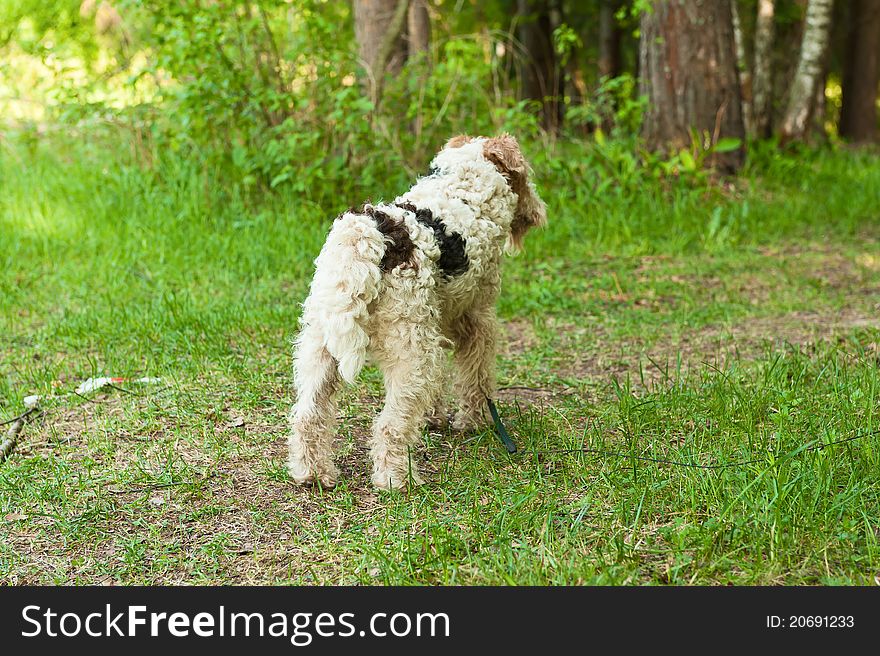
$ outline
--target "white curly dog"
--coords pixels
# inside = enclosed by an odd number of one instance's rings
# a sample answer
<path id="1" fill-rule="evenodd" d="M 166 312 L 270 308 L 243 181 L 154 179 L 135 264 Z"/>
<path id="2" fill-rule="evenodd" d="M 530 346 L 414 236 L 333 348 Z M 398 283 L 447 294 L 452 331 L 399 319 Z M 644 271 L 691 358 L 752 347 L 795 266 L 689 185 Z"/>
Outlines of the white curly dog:
<path id="1" fill-rule="evenodd" d="M 340 379 L 353 382 L 369 356 L 383 372 L 386 395 L 384 407 L 374 423 L 370 442 L 374 485 L 387 490 L 422 481 L 409 453 L 418 442 L 426 418 L 443 412 L 444 366 L 447 359 L 443 348 L 453 347 L 456 371 L 455 391 L 460 404 L 452 422 L 454 430 L 470 429 L 483 420 L 488 399 L 495 392 L 496 302 L 500 287 L 502 253 L 520 250 L 525 232 L 546 223 L 545 207 L 528 178 L 529 168 L 514 138 L 506 134 L 495 138 L 453 137 L 433 160 L 430 173 L 391 204 L 379 203 L 343 213 L 335 221 L 319 256 L 309 295 L 304 304 L 301 331 L 295 343 L 295 383 L 297 400 L 290 414 L 289 473 L 296 482 L 334 486 L 339 474 L 333 458 L 333 441 L 337 407 L 334 399 Z"/>

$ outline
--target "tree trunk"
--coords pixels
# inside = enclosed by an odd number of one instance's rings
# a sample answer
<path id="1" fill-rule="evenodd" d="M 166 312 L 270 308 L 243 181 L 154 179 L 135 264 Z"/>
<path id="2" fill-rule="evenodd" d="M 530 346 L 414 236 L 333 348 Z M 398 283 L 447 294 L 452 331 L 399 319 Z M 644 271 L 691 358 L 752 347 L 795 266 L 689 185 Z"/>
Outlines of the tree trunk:
<path id="1" fill-rule="evenodd" d="M 561 98 L 563 77 L 558 69 L 552 36 L 551 4 L 546 0 L 518 0 L 518 10 L 520 21 L 520 37 L 525 53 L 522 70 L 522 97 L 541 102 L 541 123 L 548 132 L 557 132 L 561 124 L 562 116 Z"/>
<path id="2" fill-rule="evenodd" d="M 769 137 L 771 129 L 772 67 L 772 50 L 775 32 L 774 17 L 774 0 L 758 0 L 758 10 L 755 30 L 754 63 L 752 81 L 752 117 L 751 126 L 753 136 L 760 138 Z"/>
<path id="3" fill-rule="evenodd" d="M 842 89 L 842 104 L 839 128 L 840 135 L 857 143 L 867 143 L 877 140 L 877 110 L 876 106 L 878 86 L 878 63 L 880 52 L 880 0 L 855 0 L 850 8 L 850 22 Z"/>
<path id="4" fill-rule="evenodd" d="M 740 22 L 737 0 L 730 0 L 732 15 L 737 68 L 740 76 L 740 87 L 743 121 L 746 133 L 753 133 L 752 120 L 752 85 L 750 68 L 747 59 L 745 45 Z"/>
<path id="5" fill-rule="evenodd" d="M 770 107 L 770 125 L 768 130 L 770 134 L 778 134 L 785 116 L 788 99 L 798 67 L 798 56 L 803 38 L 805 23 L 804 18 L 806 11 L 808 0 L 777 0 L 776 5 L 777 14 L 774 24 L 775 33 L 772 48 L 771 94 L 768 103 Z M 782 15 L 786 5 L 790 12 L 788 16 Z M 795 13 L 800 16 L 795 18 Z"/>
<path id="6" fill-rule="evenodd" d="M 419 54 L 424 53 L 426 56 L 429 51 L 430 41 L 430 18 L 427 9 L 426 0 L 412 0 L 408 11 L 407 30 L 407 37 L 408 53 L 409 57 L 414 57 Z"/>
<path id="7" fill-rule="evenodd" d="M 599 44 L 598 71 L 600 77 L 616 77 L 620 75 L 621 69 L 621 33 L 615 15 L 619 5 L 619 0 L 601 0 L 599 19 Z"/>
<path id="8" fill-rule="evenodd" d="M 427 8 L 426 0 L 411 0 L 407 18 L 407 34 L 408 58 L 413 59 L 420 57 L 424 57 L 428 67 L 421 69 L 419 84 L 423 89 L 426 83 L 426 78 L 429 74 L 430 60 L 430 18 Z M 410 131 L 416 138 L 417 143 L 419 142 L 423 131 L 423 113 L 420 106 L 410 125 Z"/>
<path id="9" fill-rule="evenodd" d="M 831 61 L 831 51 L 829 46 L 823 55 L 820 66 L 820 72 L 818 76 L 814 94 L 813 104 L 811 110 L 811 124 L 808 128 L 806 135 L 806 141 L 812 141 L 814 137 L 822 142 L 827 142 L 828 134 L 825 125 L 826 114 L 827 112 L 826 89 Z"/>
<path id="10" fill-rule="evenodd" d="M 355 37 L 358 43 L 359 55 L 367 73 L 366 87 L 374 103 L 379 104 L 385 74 L 397 75 L 401 71 L 407 56 L 407 43 L 401 35 L 406 21 L 407 0 L 354 0 Z"/>
<path id="11" fill-rule="evenodd" d="M 688 0 L 665 0 L 654 3 L 653 12 L 643 14 L 641 20 L 640 63 L 640 93 L 648 96 L 649 104 L 642 127 L 642 134 L 650 148 L 663 152 L 690 147 L 692 129 L 698 134 L 703 148 L 707 148 L 725 136 L 744 140 L 739 79 L 737 71 L 731 8 L 729 2 L 716 1 L 699 3 Z M 733 172 L 743 164 L 744 147 L 716 155 L 713 162 L 724 172 Z"/>
<path id="12" fill-rule="evenodd" d="M 815 107 L 816 90 L 822 71 L 824 56 L 827 49 L 830 23 L 833 0 L 809 0 L 805 21 L 804 32 L 797 69 L 780 131 L 781 142 L 785 143 L 792 140 L 803 140 L 806 136 Z"/>

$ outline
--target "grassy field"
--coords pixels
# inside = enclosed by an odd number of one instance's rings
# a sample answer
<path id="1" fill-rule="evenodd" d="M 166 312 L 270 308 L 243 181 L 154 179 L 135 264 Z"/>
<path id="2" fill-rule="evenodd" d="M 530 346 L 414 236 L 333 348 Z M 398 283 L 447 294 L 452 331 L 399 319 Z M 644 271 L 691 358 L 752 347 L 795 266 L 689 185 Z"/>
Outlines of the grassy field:
<path id="1" fill-rule="evenodd" d="M 528 240 L 525 254 L 508 262 L 500 311 L 507 339 L 499 361 L 499 408 L 521 451 L 509 457 L 489 429 L 477 434 L 428 433 L 418 455 L 429 483 L 407 495 L 378 493 L 370 487 L 364 439 L 381 400 L 381 379 L 371 368 L 344 394 L 340 427 L 342 482 L 333 492 L 297 488 L 284 470 L 287 410 L 291 401 L 290 343 L 315 257 L 332 216 L 365 198 L 390 197 L 406 187 L 408 174 L 390 175 L 380 190 L 354 181 L 331 181 L 324 194 L 255 193 L 191 162 L 169 156 L 148 173 L 129 162 L 128 150 L 93 139 L 9 139 L 0 144 L 0 421 L 18 415 L 28 394 L 62 395 L 90 376 L 161 376 L 164 384 L 49 399 L 41 416 L 24 428 L 17 450 L 0 468 L 0 583 L 689 584 L 874 584 L 880 566 L 880 157 L 848 152 L 757 153 L 741 179 L 721 186 L 628 179 L 599 151 L 554 152 L 536 162 L 539 187 L 550 208 L 550 227 Z"/>

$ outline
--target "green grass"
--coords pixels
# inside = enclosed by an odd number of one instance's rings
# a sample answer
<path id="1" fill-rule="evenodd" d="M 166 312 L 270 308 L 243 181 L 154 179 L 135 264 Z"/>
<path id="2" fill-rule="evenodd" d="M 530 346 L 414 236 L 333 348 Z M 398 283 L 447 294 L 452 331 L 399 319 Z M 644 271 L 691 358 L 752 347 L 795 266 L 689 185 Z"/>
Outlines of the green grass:
<path id="1" fill-rule="evenodd" d="M 148 172 L 131 164 L 125 148 L 88 133 L 76 139 L 7 138 L 0 150 L 0 421 L 20 413 L 26 394 L 62 394 L 90 375 L 161 375 L 166 385 L 49 400 L 46 414 L 25 427 L 16 453 L 0 466 L 0 583 L 321 583 L 483 584 L 608 583 L 745 584 L 872 583 L 880 571 L 880 241 L 880 158 L 863 152 L 805 151 L 783 157 L 763 150 L 732 188 L 630 177 L 599 150 L 563 145 L 535 160 L 540 190 L 551 208 L 549 228 L 529 237 L 525 254 L 507 262 L 500 311 L 508 339 L 499 361 L 499 408 L 521 451 L 510 458 L 489 430 L 473 435 L 429 433 L 418 455 L 429 483 L 407 494 L 379 494 L 369 486 L 364 438 L 381 399 L 381 380 L 372 368 L 343 397 L 340 436 L 342 483 L 333 492 L 295 488 L 284 473 L 286 413 L 291 400 L 290 344 L 317 252 L 332 216 L 366 197 L 390 197 L 405 187 L 407 175 L 388 171 L 384 189 L 366 189 L 354 179 L 333 181 L 312 199 L 287 193 L 258 194 L 190 161 L 167 154 Z M 715 470 L 652 463 L 640 457 L 711 465 L 746 460 L 747 465 Z M 824 449 L 816 447 L 863 433 L 866 437 Z M 583 452 L 582 447 L 625 454 L 622 458 Z"/>

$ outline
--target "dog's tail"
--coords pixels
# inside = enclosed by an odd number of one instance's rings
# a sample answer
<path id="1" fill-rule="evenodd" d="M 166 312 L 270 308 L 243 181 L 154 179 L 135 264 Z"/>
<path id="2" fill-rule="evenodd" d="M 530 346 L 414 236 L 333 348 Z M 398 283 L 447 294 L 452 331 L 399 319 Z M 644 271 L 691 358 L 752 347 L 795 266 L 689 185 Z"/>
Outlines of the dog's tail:
<path id="1" fill-rule="evenodd" d="M 316 261 L 316 270 L 309 295 L 304 307 L 303 318 L 304 330 L 319 331 L 325 348 L 336 361 L 339 374 L 347 382 L 353 383 L 365 362 L 370 338 L 365 328 L 368 317 L 368 307 L 379 295 L 382 276 L 381 264 L 385 249 L 384 237 L 371 217 L 347 212 L 336 220 Z"/>

